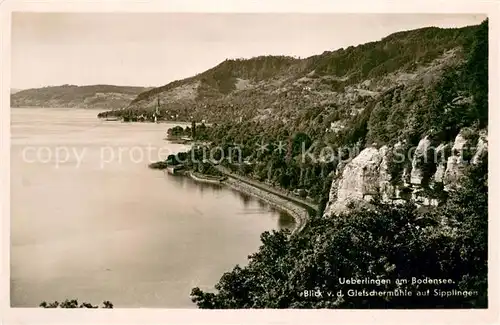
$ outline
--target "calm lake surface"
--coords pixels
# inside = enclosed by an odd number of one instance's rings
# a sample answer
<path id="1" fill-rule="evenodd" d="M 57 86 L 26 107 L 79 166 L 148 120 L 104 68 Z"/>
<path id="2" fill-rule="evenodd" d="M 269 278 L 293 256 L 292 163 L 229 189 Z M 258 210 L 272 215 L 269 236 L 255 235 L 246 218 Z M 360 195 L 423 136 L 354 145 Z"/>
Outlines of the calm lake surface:
<path id="1" fill-rule="evenodd" d="M 235 264 L 247 264 L 247 256 L 257 250 L 260 244 L 260 234 L 266 230 L 293 227 L 293 219 L 256 200 L 224 187 L 196 183 L 188 178 L 171 176 L 147 167 L 150 162 L 165 158 L 168 154 L 183 150 L 185 146 L 164 141 L 167 129 L 174 124 L 128 123 L 99 121 L 96 117 L 97 111 L 68 109 L 24 109 L 14 108 L 11 119 L 11 306 L 16 307 L 36 307 L 42 301 L 76 299 L 100 305 L 104 300 L 109 300 L 117 307 L 142 307 L 195 308 L 189 297 L 192 286 L 211 289 L 224 272 L 231 270 Z"/>

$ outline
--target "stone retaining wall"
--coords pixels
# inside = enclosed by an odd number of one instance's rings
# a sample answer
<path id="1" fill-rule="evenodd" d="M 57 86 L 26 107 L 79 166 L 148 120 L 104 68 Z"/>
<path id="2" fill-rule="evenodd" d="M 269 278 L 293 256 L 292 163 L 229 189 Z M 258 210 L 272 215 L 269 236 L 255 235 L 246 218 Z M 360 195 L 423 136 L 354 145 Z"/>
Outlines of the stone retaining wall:
<path id="1" fill-rule="evenodd" d="M 271 193 L 261 189 L 255 187 L 243 182 L 230 178 L 229 178 L 221 182 L 236 190 L 247 194 L 255 197 L 261 200 L 278 209 L 287 213 L 293 217 L 296 222 L 296 226 L 292 232 L 292 234 L 300 232 L 304 227 L 307 222 L 309 215 L 307 209 L 299 206 L 290 201 Z"/>

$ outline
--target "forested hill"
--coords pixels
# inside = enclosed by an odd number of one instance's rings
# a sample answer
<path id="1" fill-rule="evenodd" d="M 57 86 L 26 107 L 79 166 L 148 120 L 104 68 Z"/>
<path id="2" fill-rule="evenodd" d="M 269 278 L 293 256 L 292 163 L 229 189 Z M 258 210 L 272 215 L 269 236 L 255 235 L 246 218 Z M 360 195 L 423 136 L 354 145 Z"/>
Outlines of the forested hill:
<path id="1" fill-rule="evenodd" d="M 65 85 L 60 86 L 54 86 L 30 89 L 19 91 L 11 94 L 11 107 L 53 107 L 76 108 L 116 109 L 126 107 L 139 93 L 144 92 L 148 88 L 140 87 L 106 85 L 91 85 L 87 86 Z"/>
<path id="2" fill-rule="evenodd" d="M 336 112 L 333 106 L 356 106 L 357 103 L 347 103 L 349 96 L 361 101 L 379 94 L 397 85 L 405 84 L 415 79 L 422 70 L 433 66 L 454 64 L 463 57 L 463 49 L 469 46 L 477 26 L 471 26 L 462 28 L 444 29 L 431 27 L 396 33 L 377 41 L 321 54 L 303 59 L 299 59 L 285 56 L 264 56 L 247 59 L 226 60 L 213 68 L 189 78 L 172 82 L 164 86 L 149 90 L 138 95 L 125 110 L 100 115 L 139 115 L 150 112 L 155 109 L 159 96 L 163 118 L 188 120 L 192 118 L 217 122 L 228 120 L 262 121 L 267 119 L 272 123 L 277 121 L 294 123 L 304 115 L 321 115 L 325 117 L 317 127 L 328 127 L 336 114 L 340 114 L 345 107 Z M 429 79 L 438 73 L 430 72 Z"/>
<path id="3" fill-rule="evenodd" d="M 488 308 L 488 20 L 478 26 L 456 29 L 429 28 L 394 34 L 380 41 L 317 56 L 290 64 L 275 77 L 248 83 L 260 85 L 250 91 L 246 104 L 233 109 L 231 105 L 244 98 L 243 91 L 231 90 L 227 106 L 206 106 L 204 114 L 215 119 L 223 111 L 227 122 L 196 130 L 196 137 L 204 137 L 223 149 L 224 157 L 231 157 L 233 146 L 242 147 L 244 163 L 232 163 L 228 158 L 220 163 L 235 172 L 288 190 L 300 192 L 325 207 L 321 213 L 310 217 L 302 231 L 292 234 L 282 231 L 265 232 L 261 237 L 262 244 L 243 267 L 238 265 L 222 275 L 214 290 L 193 288 L 190 298 L 201 308 L 219 309 L 252 308 L 342 308 L 348 309 Z M 288 150 L 279 150 L 284 141 Z M 239 114 L 244 120 L 235 119 Z"/>

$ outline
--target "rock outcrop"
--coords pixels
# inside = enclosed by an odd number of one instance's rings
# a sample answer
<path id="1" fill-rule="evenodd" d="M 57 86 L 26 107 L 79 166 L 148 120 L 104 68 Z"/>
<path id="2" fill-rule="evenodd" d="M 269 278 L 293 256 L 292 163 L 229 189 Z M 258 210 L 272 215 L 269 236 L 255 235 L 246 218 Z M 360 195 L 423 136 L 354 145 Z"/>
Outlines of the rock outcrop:
<path id="1" fill-rule="evenodd" d="M 488 148 L 487 132 L 483 129 L 479 134 L 479 138 L 477 144 L 476 150 L 474 155 L 471 161 L 472 164 L 477 164 L 483 159 L 487 152 Z"/>
<path id="2" fill-rule="evenodd" d="M 410 200 L 419 205 L 434 206 L 439 204 L 439 200 L 425 194 L 424 187 L 436 188 L 436 184 L 443 184 L 445 192 L 451 190 L 459 180 L 469 163 L 476 164 L 484 158 L 487 151 L 487 130 L 481 130 L 476 144 L 471 142 L 474 137 L 465 136 L 471 130 L 461 130 L 452 143 L 442 143 L 433 148 L 430 138 L 426 137 L 420 140 L 411 159 L 411 168 L 404 168 L 399 180 L 392 179 L 389 167 L 392 158 L 391 151 L 401 149 L 401 142 L 392 147 L 384 146 L 379 149 L 373 146 L 364 149 L 355 158 L 344 164 L 340 163 L 331 186 L 329 201 L 325 210 L 325 216 L 329 216 L 346 211 L 351 206 L 365 205 L 377 197 L 383 202 L 391 204 L 400 204 Z M 433 175 L 426 175 L 424 166 L 434 165 L 434 171 Z M 447 158 L 447 151 L 451 146 L 451 155 Z M 468 154 L 472 159 L 467 159 Z"/>
<path id="3" fill-rule="evenodd" d="M 390 162 L 389 153 L 389 146 L 384 146 L 380 148 L 379 152 L 382 157 L 381 163 L 379 169 L 379 190 L 383 201 L 388 201 L 397 196 L 396 189 L 392 184 L 392 177 L 389 170 L 389 160 Z M 396 150 L 401 144 L 399 143 L 394 146 Z"/>

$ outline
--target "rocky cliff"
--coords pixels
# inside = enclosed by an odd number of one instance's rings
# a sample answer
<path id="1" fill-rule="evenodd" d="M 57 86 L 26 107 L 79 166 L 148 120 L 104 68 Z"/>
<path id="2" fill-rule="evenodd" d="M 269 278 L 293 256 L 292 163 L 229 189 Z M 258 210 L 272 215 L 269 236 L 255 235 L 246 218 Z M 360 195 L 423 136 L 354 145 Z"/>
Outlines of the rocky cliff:
<path id="1" fill-rule="evenodd" d="M 329 201 L 324 213 L 325 217 L 346 211 L 350 207 L 367 205 L 376 198 L 380 199 L 384 203 L 399 204 L 410 201 L 418 205 L 433 206 L 441 204 L 440 195 L 454 189 L 467 166 L 471 164 L 478 164 L 487 155 L 488 141 L 486 128 L 478 131 L 470 129 L 462 129 L 452 142 L 433 144 L 429 137 L 422 138 L 415 148 L 405 148 L 400 142 L 391 147 L 385 145 L 379 148 L 373 147 L 366 148 L 345 164 L 340 164 L 330 190 Z M 401 164 L 405 166 L 402 173 L 395 178 L 389 167 L 395 164 Z"/>

